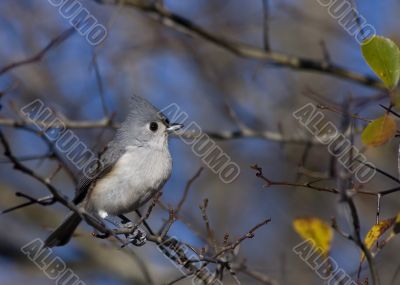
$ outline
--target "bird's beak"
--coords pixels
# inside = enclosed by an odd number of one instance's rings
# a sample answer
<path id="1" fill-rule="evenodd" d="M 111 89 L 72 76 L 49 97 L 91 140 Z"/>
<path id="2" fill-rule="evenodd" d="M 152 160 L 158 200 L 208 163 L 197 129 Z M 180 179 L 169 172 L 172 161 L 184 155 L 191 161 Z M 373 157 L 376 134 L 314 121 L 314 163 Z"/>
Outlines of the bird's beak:
<path id="1" fill-rule="evenodd" d="M 166 129 L 168 133 L 168 134 L 173 133 L 181 129 L 181 127 L 182 129 L 184 125 L 182 124 L 173 123 L 169 125 Z"/>

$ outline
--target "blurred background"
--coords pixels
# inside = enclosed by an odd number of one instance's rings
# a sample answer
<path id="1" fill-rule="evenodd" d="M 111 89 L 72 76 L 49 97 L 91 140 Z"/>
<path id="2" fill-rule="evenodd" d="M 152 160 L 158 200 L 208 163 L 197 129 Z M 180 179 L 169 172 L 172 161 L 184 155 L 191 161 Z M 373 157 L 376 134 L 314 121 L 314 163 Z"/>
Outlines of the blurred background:
<path id="1" fill-rule="evenodd" d="M 141 10 L 120 5 L 103 5 L 87 0 L 79 1 L 107 29 L 108 35 L 104 42 L 94 48 L 77 32 L 45 54 L 40 61 L 13 69 L 0 76 L 1 118 L 19 119 L 17 111 L 23 106 L 38 98 L 64 118 L 73 121 L 98 121 L 111 115 L 116 123 L 123 120 L 128 111 L 129 97 L 133 94 L 143 96 L 161 109 L 174 102 L 207 132 L 238 131 L 238 124 L 229 113 L 234 113 L 241 123 L 254 131 L 270 131 L 290 136 L 307 132 L 291 117 L 293 112 L 316 97 L 327 102 L 340 104 L 350 96 L 367 101 L 354 111 L 367 118 L 374 118 L 384 113 L 377 103 L 388 103 L 387 99 L 380 101 L 370 99 L 380 94 L 379 90 L 326 74 L 278 67 L 259 60 L 241 58 L 207 41 L 162 24 Z M 302 182 L 312 180 L 298 171 L 307 145 L 276 142 L 261 138 L 246 137 L 229 140 L 217 140 L 218 145 L 240 166 L 240 176 L 232 184 L 225 184 L 192 152 L 191 147 L 176 138 L 171 139 L 170 147 L 174 161 L 173 175 L 163 190 L 162 202 L 176 207 L 188 181 L 204 165 L 204 171 L 193 184 L 178 220 L 172 227 L 170 233 L 198 248 L 204 246 L 206 231 L 199 206 L 205 198 L 209 199 L 208 214 L 216 238 L 221 243 L 226 232 L 236 239 L 268 216 L 273 221 L 260 229 L 253 238 L 242 243 L 237 256 L 238 261 L 246 259 L 248 267 L 271 277 L 281 284 L 323 284 L 316 274 L 291 251 L 301 240 L 292 227 L 293 218 L 313 216 L 329 221 L 334 215 L 346 230 L 348 226 L 341 213 L 337 195 L 292 187 L 265 187 L 249 166 L 256 163 L 263 168 L 264 175 L 275 181 Z M 269 1 L 269 38 L 271 49 L 285 54 L 319 60 L 328 52 L 332 62 L 359 73 L 373 75 L 361 56 L 359 45 L 315 0 Z M 121 249 L 106 240 L 93 239 L 89 226 L 83 225 L 70 245 L 54 250 L 86 284 L 148 284 L 140 264 L 146 266 L 155 284 L 166 284 L 182 275 L 179 270 L 150 243 L 140 248 Z M 2 0 L 0 4 L 0 67 L 33 56 L 71 25 L 47 0 Z M 68 211 L 59 205 L 44 207 L 36 205 L 0 216 L 0 284 L 54 284 L 19 249 L 34 238 L 44 238 L 63 218 Z M 165 8 L 191 21 L 216 36 L 262 48 L 263 44 L 263 6 L 261 0 L 164 0 Z M 45 158 L 49 148 L 38 135 L 23 129 L 1 126 L 16 156 L 23 158 L 40 157 L 35 159 L 25 159 L 24 163 L 46 178 L 57 169 L 57 160 Z M 13 169 L 7 158 L 0 154 L 0 210 L 6 209 L 26 200 L 15 196 L 18 191 L 37 197 L 49 195 L 45 187 L 27 176 Z M 381 1 L 358 1 L 357 9 L 378 32 L 396 41 L 400 6 L 397 0 Z M 354 278 L 358 268 L 360 251 L 354 244 L 336 234 L 331 255 Z M 376 258 L 383 285 L 390 283 L 399 265 L 399 239 L 394 239 Z M 370 162 L 397 177 L 397 139 L 388 145 L 364 151 Z M 94 151 L 100 151 L 112 137 L 114 130 L 110 128 L 73 129 L 73 132 Z M 304 167 L 312 172 L 325 173 L 329 172 L 330 158 L 325 147 L 310 147 Z M 376 197 L 357 195 L 356 200 L 362 223 L 362 236 L 375 223 Z M 54 176 L 52 183 L 71 198 L 76 185 L 66 171 L 62 170 Z M 381 218 L 395 217 L 399 209 L 399 194 L 394 194 L 382 200 Z M 365 190 L 377 191 L 389 188 L 395 184 L 383 176 L 378 175 L 364 186 Z M 168 214 L 157 206 L 148 223 L 156 228 L 168 218 Z M 242 284 L 263 284 L 253 278 L 238 274 Z M 327 119 L 340 123 L 341 114 L 326 111 Z M 335 180 L 319 181 L 320 186 L 335 186 Z M 235 284 L 234 280 L 227 278 L 225 284 Z M 190 278 L 177 284 L 190 284 Z M 362 274 L 369 274 L 365 263 Z M 96 76 L 96 64 L 101 83 Z"/>

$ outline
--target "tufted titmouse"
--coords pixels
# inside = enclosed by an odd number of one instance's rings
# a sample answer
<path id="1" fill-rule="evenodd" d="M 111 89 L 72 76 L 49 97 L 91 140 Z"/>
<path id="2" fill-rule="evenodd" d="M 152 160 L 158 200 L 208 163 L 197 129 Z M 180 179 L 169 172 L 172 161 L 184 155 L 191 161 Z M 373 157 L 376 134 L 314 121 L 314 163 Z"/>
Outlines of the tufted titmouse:
<path id="1" fill-rule="evenodd" d="M 182 124 L 170 124 L 169 120 L 155 107 L 144 99 L 138 96 L 133 96 L 131 110 L 128 116 L 117 131 L 115 136 L 100 157 L 95 173 L 94 178 L 83 177 L 78 186 L 76 195 L 73 201 L 81 210 L 103 219 L 110 215 L 115 216 L 130 212 L 137 209 L 144 204 L 161 189 L 170 176 L 172 167 L 172 161 L 168 147 L 168 134 L 183 128 Z M 59 246 L 66 244 L 81 221 L 81 216 L 73 211 L 64 221 L 46 240 L 45 245 L 50 247 Z"/>

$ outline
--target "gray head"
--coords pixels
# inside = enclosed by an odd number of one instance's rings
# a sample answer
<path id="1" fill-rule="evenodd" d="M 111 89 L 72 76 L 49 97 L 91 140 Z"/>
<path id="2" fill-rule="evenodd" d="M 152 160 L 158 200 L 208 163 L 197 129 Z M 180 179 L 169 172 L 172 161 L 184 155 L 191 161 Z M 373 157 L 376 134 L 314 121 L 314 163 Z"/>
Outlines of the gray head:
<path id="1" fill-rule="evenodd" d="M 149 102 L 140 96 L 133 95 L 131 98 L 131 102 L 130 111 L 125 121 L 122 123 L 120 128 L 117 132 L 114 142 L 121 143 L 126 146 L 130 145 L 135 146 L 145 146 L 156 149 L 161 149 L 167 147 L 168 143 L 168 135 L 171 133 L 180 129 L 183 126 L 179 124 L 171 124 L 166 116 L 163 114 Z"/>

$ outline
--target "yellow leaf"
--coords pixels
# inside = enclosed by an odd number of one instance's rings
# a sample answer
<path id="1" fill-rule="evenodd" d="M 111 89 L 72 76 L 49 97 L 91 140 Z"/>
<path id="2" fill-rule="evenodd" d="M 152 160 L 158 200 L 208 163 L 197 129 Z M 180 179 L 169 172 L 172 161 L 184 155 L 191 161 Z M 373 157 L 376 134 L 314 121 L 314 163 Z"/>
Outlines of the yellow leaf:
<path id="1" fill-rule="evenodd" d="M 391 102 L 393 102 L 395 110 L 399 110 L 400 106 L 400 92 L 396 89 L 394 90 L 390 93 L 391 98 Z"/>
<path id="2" fill-rule="evenodd" d="M 375 120 L 374 120 L 369 124 L 367 126 L 362 133 L 361 138 L 363 143 L 368 146 L 376 147 L 384 144 L 394 137 L 396 133 L 396 122 L 394 118 L 388 115 L 385 115 Z"/>
<path id="3" fill-rule="evenodd" d="M 371 249 L 372 247 L 381 236 L 392 226 L 395 220 L 394 218 L 390 218 L 392 219 L 383 220 L 373 226 L 369 231 L 366 236 L 364 240 L 364 242 L 368 249 Z"/>
<path id="4" fill-rule="evenodd" d="M 312 240 L 315 248 L 322 252 L 326 256 L 328 255 L 331 247 L 331 243 L 333 238 L 333 231 L 330 225 L 321 220 L 317 218 L 301 218 L 293 221 L 293 226 L 296 232 L 305 240 Z"/>
<path id="5" fill-rule="evenodd" d="M 364 242 L 366 246 L 370 251 L 372 247 L 373 247 L 382 235 L 394 224 L 395 220 L 395 218 L 390 218 L 392 219 L 383 220 L 373 226 L 369 231 L 365 237 Z M 361 260 L 362 262 L 364 258 L 364 254 L 362 252 L 361 256 Z"/>
<path id="6" fill-rule="evenodd" d="M 393 233 L 395 234 L 399 234 L 400 232 L 400 213 L 396 216 L 395 223 L 393 229 Z"/>

